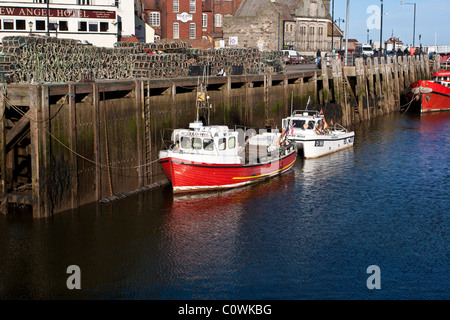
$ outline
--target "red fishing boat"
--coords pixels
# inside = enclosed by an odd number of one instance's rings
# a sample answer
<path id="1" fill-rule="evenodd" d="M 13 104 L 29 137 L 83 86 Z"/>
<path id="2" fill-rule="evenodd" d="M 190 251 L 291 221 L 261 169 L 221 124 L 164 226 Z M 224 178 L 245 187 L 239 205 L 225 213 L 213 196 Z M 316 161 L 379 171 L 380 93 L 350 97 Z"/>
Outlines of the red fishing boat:
<path id="1" fill-rule="evenodd" d="M 200 191 L 231 188 L 250 184 L 279 175 L 289 170 L 295 162 L 297 155 L 295 146 L 287 138 L 286 129 L 281 132 L 273 131 L 256 134 L 256 130 L 232 130 L 225 126 L 204 126 L 202 122 L 198 120 L 199 103 L 197 103 L 197 121 L 190 124 L 189 129 L 176 129 L 172 132 L 170 147 L 159 152 L 159 161 L 166 176 L 172 184 L 174 193 L 196 192 Z M 205 92 L 200 91 L 197 96 L 201 103 L 205 103 Z"/>
<path id="2" fill-rule="evenodd" d="M 423 80 L 414 82 L 409 89 L 408 97 L 412 104 L 410 107 L 422 113 L 450 110 L 450 71 L 440 71 L 432 74 L 432 80 Z"/>

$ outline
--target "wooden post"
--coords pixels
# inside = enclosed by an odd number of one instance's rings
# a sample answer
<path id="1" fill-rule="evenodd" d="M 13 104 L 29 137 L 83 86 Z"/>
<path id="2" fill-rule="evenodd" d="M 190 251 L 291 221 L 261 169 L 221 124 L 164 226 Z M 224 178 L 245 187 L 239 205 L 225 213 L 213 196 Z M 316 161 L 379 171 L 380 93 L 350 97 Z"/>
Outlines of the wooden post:
<path id="1" fill-rule="evenodd" d="M 102 173 L 100 164 L 101 162 L 100 139 L 100 119 L 99 102 L 100 100 L 99 87 L 98 83 L 93 83 L 93 122 L 94 126 L 93 130 L 94 134 L 94 149 L 95 163 L 96 161 L 95 168 L 95 180 L 96 200 L 100 200 L 102 197 L 102 188 L 101 179 Z"/>
<path id="2" fill-rule="evenodd" d="M 401 92 L 405 89 L 404 74 L 403 58 L 404 57 L 401 56 L 397 57 L 398 66 L 399 82 L 399 92 Z"/>
<path id="3" fill-rule="evenodd" d="M 370 120 L 371 115 L 371 111 L 370 111 L 372 107 L 375 107 L 376 96 L 375 95 L 374 73 L 374 69 L 373 60 L 368 60 L 368 72 L 367 70 L 369 87 L 368 90 L 369 99 L 368 108 L 368 119 Z"/>
<path id="4" fill-rule="evenodd" d="M 6 186 L 7 182 L 6 176 L 7 178 L 6 157 L 6 103 L 4 94 L 4 90 L 0 90 L 0 173 L 1 177 L 0 184 L 0 196 L 6 196 L 7 190 Z"/>
<path id="5" fill-rule="evenodd" d="M 357 108 L 360 119 L 363 118 L 364 114 L 363 110 L 364 108 L 364 99 L 366 95 L 366 91 L 364 72 L 363 59 L 358 57 L 355 61 L 356 83 L 356 95 L 358 106 Z"/>
<path id="6" fill-rule="evenodd" d="M 145 132 L 144 123 L 145 123 L 143 106 L 145 101 L 144 98 L 144 82 L 141 80 L 135 80 L 135 87 L 136 118 L 137 150 L 137 156 L 138 162 L 137 164 L 138 168 L 137 170 L 139 178 L 139 187 L 143 187 L 145 185 L 144 162 L 144 153 L 143 151 L 145 147 L 143 143 L 143 139 L 142 132 Z"/>
<path id="7" fill-rule="evenodd" d="M 39 136 L 41 146 L 39 152 L 40 160 L 40 166 L 45 168 L 44 171 L 40 171 L 40 178 L 41 183 L 48 180 L 48 177 L 52 175 L 52 168 L 50 163 L 51 151 L 51 138 L 48 133 L 52 131 L 50 120 L 50 112 L 49 85 L 41 85 L 41 107 L 40 118 L 38 118 Z M 43 214 L 45 218 L 54 213 L 52 212 L 56 208 L 50 207 L 49 199 L 50 191 L 54 186 L 45 183 L 43 189 L 41 186 L 41 201 L 43 204 Z"/>
<path id="8" fill-rule="evenodd" d="M 145 121 L 145 134 L 146 156 L 146 163 L 147 167 L 146 174 L 147 174 L 146 179 L 147 177 L 146 184 L 153 184 L 153 167 L 152 160 L 153 162 L 152 155 L 152 129 L 151 114 L 152 116 L 151 109 L 151 100 L 150 81 L 147 81 L 147 101 L 145 113 L 144 117 Z"/>
<path id="9" fill-rule="evenodd" d="M 330 102 L 330 94 L 328 76 L 328 71 L 327 62 L 325 59 L 324 62 L 322 64 L 322 73 L 323 93 L 323 101 L 326 105 L 327 104 Z"/>
<path id="10" fill-rule="evenodd" d="M 70 83 L 68 86 L 69 112 L 70 121 L 71 127 L 71 131 L 69 128 L 69 141 L 71 150 L 77 152 L 77 129 L 76 106 L 76 102 L 75 98 L 76 94 L 76 89 L 74 84 Z M 71 185 L 71 205 L 72 209 L 76 208 L 79 204 L 78 195 L 78 159 L 74 152 L 70 152 L 70 157 L 72 166 Z"/>
<path id="11" fill-rule="evenodd" d="M 42 146 L 39 131 L 38 120 L 41 119 L 41 85 L 31 85 L 30 88 L 30 118 L 31 116 L 30 125 L 31 153 L 30 151 L 31 160 L 32 188 L 33 210 L 33 218 L 40 218 L 45 216 L 43 204 L 41 201 L 41 183 L 40 160 L 39 153 Z"/>

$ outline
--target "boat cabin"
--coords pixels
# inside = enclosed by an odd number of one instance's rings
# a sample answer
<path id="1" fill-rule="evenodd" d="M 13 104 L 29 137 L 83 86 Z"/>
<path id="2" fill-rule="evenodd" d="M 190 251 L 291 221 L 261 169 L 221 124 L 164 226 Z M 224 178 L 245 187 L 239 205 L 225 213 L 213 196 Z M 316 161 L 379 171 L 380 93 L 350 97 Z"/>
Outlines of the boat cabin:
<path id="1" fill-rule="evenodd" d="M 283 128 L 287 128 L 294 125 L 294 131 L 303 130 L 314 130 L 318 126 L 322 126 L 323 116 L 317 111 L 295 110 L 290 117 L 282 120 L 282 124 Z"/>
<path id="2" fill-rule="evenodd" d="M 187 154 L 218 155 L 221 156 L 237 156 L 238 152 L 238 133 L 229 130 L 227 126 L 209 126 L 203 127 L 201 123 L 194 122 L 190 124 L 190 129 L 180 129 L 174 130 L 173 137 L 174 144 L 172 151 Z"/>
<path id="3" fill-rule="evenodd" d="M 432 80 L 438 82 L 442 82 L 440 81 L 446 82 L 450 82 L 450 71 L 439 71 L 441 72 L 437 72 L 432 75 Z"/>

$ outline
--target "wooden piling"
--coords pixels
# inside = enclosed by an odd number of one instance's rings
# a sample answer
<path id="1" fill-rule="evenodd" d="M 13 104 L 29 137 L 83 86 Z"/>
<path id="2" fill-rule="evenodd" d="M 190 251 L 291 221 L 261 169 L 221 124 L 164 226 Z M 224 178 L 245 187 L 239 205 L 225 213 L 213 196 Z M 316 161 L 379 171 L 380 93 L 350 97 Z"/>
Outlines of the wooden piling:
<path id="1" fill-rule="evenodd" d="M 76 106 L 75 99 L 76 93 L 75 84 L 71 82 L 68 86 L 68 91 L 69 111 L 69 115 L 71 127 L 71 130 L 69 130 L 69 139 L 70 147 L 73 152 L 70 153 L 70 162 L 72 166 L 71 185 L 71 192 L 70 190 L 71 198 L 71 205 L 72 209 L 73 209 L 79 206 L 78 195 L 78 159 L 75 153 L 77 150 L 77 127 Z"/>
<path id="2" fill-rule="evenodd" d="M 6 103 L 5 90 L 0 90 L 0 173 L 1 177 L 0 184 L 0 198 L 6 197 L 7 190 L 6 186 L 7 182 L 6 175 L 7 177 L 6 156 Z"/>
<path id="3" fill-rule="evenodd" d="M 94 151 L 95 173 L 95 200 L 100 200 L 102 197 L 102 176 L 100 162 L 101 164 L 100 139 L 100 99 L 99 84 L 94 82 L 93 87 L 93 121 Z"/>

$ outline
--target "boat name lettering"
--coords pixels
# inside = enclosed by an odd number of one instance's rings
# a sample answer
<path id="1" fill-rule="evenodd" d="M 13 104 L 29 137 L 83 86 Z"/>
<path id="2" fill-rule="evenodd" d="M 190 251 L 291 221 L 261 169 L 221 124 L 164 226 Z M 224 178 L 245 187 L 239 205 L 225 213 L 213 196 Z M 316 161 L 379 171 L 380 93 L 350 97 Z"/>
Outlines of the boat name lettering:
<path id="1" fill-rule="evenodd" d="M 211 138 L 211 134 L 209 133 L 193 132 L 189 132 L 188 135 L 192 137 L 196 137 Z"/>

